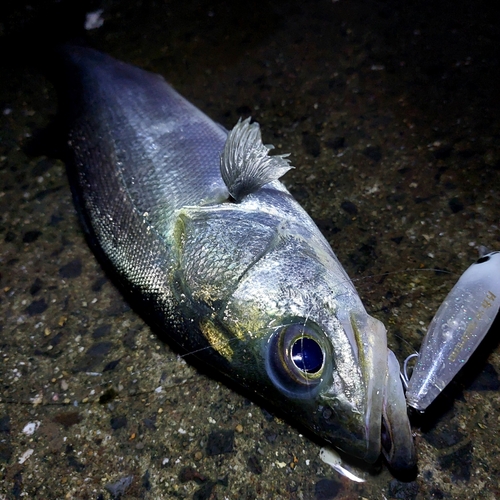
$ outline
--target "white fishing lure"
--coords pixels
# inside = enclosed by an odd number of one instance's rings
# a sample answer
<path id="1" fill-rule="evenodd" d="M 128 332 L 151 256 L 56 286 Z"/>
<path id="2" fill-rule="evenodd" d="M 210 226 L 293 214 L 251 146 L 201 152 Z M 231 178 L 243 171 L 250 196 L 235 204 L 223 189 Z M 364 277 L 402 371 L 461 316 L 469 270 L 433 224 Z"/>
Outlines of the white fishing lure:
<path id="1" fill-rule="evenodd" d="M 417 362 L 407 388 L 406 397 L 408 405 L 422 412 L 431 404 L 465 364 L 485 336 L 493 322 L 500 308 L 500 252 L 489 252 L 482 247 L 480 258 L 465 271 L 441 305 L 430 324 L 419 353 Z"/>

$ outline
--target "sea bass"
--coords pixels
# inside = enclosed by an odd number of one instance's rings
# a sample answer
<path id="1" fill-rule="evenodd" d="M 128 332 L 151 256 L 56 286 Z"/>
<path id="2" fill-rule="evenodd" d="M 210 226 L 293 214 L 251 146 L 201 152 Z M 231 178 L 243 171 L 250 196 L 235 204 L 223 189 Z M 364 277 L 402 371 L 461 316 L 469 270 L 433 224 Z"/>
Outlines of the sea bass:
<path id="1" fill-rule="evenodd" d="M 268 155 L 271 147 L 262 143 L 259 125 L 244 119 L 228 132 L 178 94 L 163 78 L 88 48 L 66 47 L 61 52 L 67 84 L 61 107 L 70 121 L 69 143 L 72 154 L 68 172 L 76 205 L 88 238 L 101 261 L 109 268 L 123 291 L 144 317 L 179 352 L 188 354 L 191 362 L 226 381 L 312 435 L 359 459 L 373 464 L 383 453 L 392 469 L 414 468 L 415 454 L 397 360 L 388 348 L 384 324 L 368 315 L 353 284 L 318 228 L 278 179 L 291 167 L 284 155 Z"/>

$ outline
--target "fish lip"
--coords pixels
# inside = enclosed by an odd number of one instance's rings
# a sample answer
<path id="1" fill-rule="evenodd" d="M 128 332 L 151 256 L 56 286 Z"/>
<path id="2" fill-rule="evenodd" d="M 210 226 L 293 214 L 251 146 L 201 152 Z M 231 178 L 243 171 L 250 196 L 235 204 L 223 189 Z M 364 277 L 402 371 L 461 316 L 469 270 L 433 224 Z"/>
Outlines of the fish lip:
<path id="1" fill-rule="evenodd" d="M 391 350 L 387 350 L 387 372 L 384 387 L 383 413 L 382 424 L 382 452 L 390 468 L 397 472 L 407 471 L 416 468 L 416 456 L 410 424 L 408 416 L 405 396 L 402 384 L 400 380 L 400 367 L 395 355 Z"/>
<path id="2" fill-rule="evenodd" d="M 386 329 L 382 322 L 370 316 L 365 311 L 363 314 L 350 312 L 350 322 L 357 345 L 358 357 L 365 386 L 364 416 L 365 450 L 364 456 L 359 457 L 369 463 L 373 463 L 381 456 L 381 435 L 383 398 L 387 367 L 387 342 Z"/>
<path id="3" fill-rule="evenodd" d="M 348 430 L 342 443 L 332 443 L 346 453 L 369 463 L 375 463 L 383 454 L 390 469 L 396 472 L 407 472 L 416 467 L 416 457 L 403 388 L 399 373 L 399 364 L 393 352 L 387 348 L 386 332 L 384 324 L 363 311 L 352 312 L 340 319 L 347 335 L 356 342 L 353 350 L 359 363 L 361 382 L 364 386 L 351 401 L 353 414 L 352 418 L 345 420 L 344 424 Z"/>

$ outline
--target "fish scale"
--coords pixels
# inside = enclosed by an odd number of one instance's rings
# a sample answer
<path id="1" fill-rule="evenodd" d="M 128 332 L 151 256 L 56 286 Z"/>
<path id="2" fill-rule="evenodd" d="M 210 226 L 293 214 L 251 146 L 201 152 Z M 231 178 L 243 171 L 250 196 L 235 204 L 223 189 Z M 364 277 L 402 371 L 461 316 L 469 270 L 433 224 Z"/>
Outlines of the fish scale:
<path id="1" fill-rule="evenodd" d="M 148 220 L 159 230 L 163 225 L 167 226 L 174 210 L 190 203 L 198 204 L 199 200 L 209 203 L 227 199 L 227 190 L 220 176 L 220 153 L 224 145 L 227 133 L 171 88 L 166 92 L 167 85 L 161 77 L 112 59 L 98 52 L 74 48 L 71 53 L 71 63 L 79 68 L 83 96 L 73 92 L 71 99 L 84 101 L 87 109 L 95 115 L 93 124 L 102 136 L 113 144 L 114 163 L 122 173 L 122 179 L 132 203 L 139 213 L 148 213 Z M 163 183 L 166 170 L 175 182 Z M 85 135 L 87 141 L 95 139 L 90 132 Z"/>

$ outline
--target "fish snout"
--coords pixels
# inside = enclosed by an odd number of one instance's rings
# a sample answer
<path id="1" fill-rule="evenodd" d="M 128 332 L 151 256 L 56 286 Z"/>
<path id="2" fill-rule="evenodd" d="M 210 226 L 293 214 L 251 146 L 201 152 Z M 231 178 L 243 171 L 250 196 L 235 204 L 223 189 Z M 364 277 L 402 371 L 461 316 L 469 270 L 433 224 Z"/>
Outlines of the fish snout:
<path id="1" fill-rule="evenodd" d="M 399 364 L 393 352 L 388 349 L 387 362 L 387 370 L 384 388 L 384 393 L 382 411 L 381 442 L 382 452 L 389 466 L 395 471 L 408 471 L 416 467 L 416 456 L 403 387 L 400 378 L 400 369 Z"/>
<path id="2" fill-rule="evenodd" d="M 351 313 L 350 320 L 358 346 L 360 363 L 365 377 L 366 401 L 364 409 L 365 453 L 362 458 L 369 463 L 375 462 L 382 453 L 391 468 L 399 471 L 410 470 L 416 466 L 415 452 L 403 387 L 400 377 L 400 371 L 399 364 L 393 352 L 387 348 L 385 327 L 380 321 L 366 314 L 355 314 Z"/>

